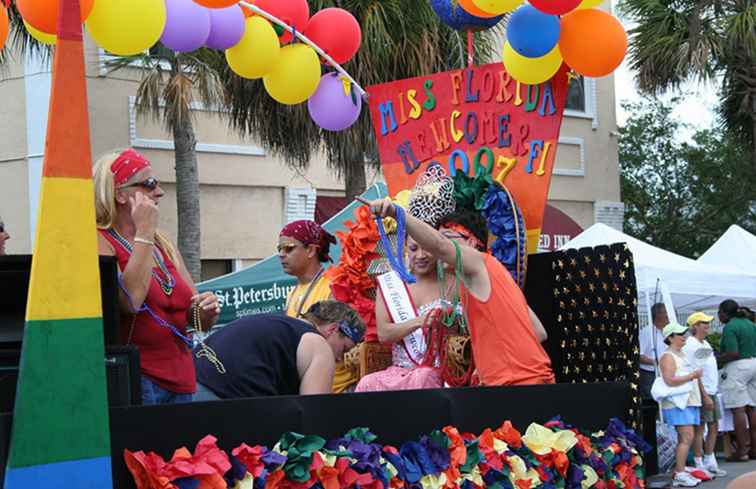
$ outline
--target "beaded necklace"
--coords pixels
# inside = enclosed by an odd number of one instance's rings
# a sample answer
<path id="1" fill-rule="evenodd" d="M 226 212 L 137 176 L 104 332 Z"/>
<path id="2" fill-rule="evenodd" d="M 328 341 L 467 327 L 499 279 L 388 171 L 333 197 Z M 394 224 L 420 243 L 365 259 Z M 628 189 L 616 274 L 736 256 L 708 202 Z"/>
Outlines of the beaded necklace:
<path id="1" fill-rule="evenodd" d="M 176 282 L 175 277 L 171 274 L 166 265 L 161 252 L 155 247 L 153 247 L 153 256 L 163 276 L 157 273 L 153 267 L 152 271 L 152 275 L 158 283 L 166 296 L 170 296 L 175 288 Z M 116 241 L 119 245 L 131 255 L 133 252 L 133 247 L 127 239 L 118 233 L 118 232 L 115 228 L 111 227 L 107 231 Z"/>

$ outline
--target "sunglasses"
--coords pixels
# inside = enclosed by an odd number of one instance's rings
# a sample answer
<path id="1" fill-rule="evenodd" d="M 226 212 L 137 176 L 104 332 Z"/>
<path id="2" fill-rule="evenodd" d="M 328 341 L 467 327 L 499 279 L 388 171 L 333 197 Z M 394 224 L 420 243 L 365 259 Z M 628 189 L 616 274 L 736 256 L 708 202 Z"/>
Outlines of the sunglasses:
<path id="1" fill-rule="evenodd" d="M 160 181 L 154 177 L 150 177 L 142 181 L 124 185 L 118 188 L 140 187 L 150 191 L 154 190 L 160 185 Z"/>
<path id="2" fill-rule="evenodd" d="M 282 253 L 287 254 L 288 254 L 301 245 L 295 244 L 293 244 L 289 243 L 291 244 L 286 244 L 278 245 L 277 248 L 278 253 L 284 252 Z"/>

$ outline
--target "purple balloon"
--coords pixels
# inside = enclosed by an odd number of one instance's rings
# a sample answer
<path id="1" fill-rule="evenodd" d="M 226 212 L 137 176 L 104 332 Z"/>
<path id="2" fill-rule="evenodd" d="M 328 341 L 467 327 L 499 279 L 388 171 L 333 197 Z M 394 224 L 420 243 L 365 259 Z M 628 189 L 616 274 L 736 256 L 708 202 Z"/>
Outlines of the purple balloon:
<path id="1" fill-rule="evenodd" d="M 210 32 L 210 16 L 207 9 L 191 0 L 165 0 L 166 8 L 166 23 L 160 41 L 168 48 L 178 52 L 186 52 L 198 49 L 204 45 Z"/>
<path id="2" fill-rule="evenodd" d="M 360 114 L 362 106 L 362 99 L 358 92 L 352 87 L 352 94 L 345 94 L 341 76 L 337 73 L 328 73 L 323 75 L 315 92 L 308 100 L 308 110 L 311 117 L 321 128 L 330 131 L 340 131 L 348 128 L 355 123 Z"/>
<path id="3" fill-rule="evenodd" d="M 237 44 L 241 39 L 244 33 L 245 27 L 245 17 L 243 12 L 239 5 L 233 5 L 229 7 L 216 9 L 208 9 L 210 14 L 210 33 L 205 44 L 209 48 L 221 50 L 229 49 Z"/>

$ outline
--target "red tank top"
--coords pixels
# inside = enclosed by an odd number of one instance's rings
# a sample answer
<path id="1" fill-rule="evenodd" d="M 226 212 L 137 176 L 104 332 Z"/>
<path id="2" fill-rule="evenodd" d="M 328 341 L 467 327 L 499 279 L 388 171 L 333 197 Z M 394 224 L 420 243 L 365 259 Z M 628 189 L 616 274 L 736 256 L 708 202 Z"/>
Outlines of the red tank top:
<path id="1" fill-rule="evenodd" d="M 487 301 L 479 301 L 468 291 L 464 291 L 465 302 L 472 343 L 472 350 L 478 376 L 483 385 L 512 385 L 554 383 L 554 378 L 549 357 L 539 342 L 532 327 L 525 297 L 504 266 L 493 256 L 486 254 L 484 260 L 491 286 L 490 296 Z"/>
<path id="2" fill-rule="evenodd" d="M 160 325 L 146 311 L 135 315 L 127 314 L 121 315 L 121 342 L 137 345 L 140 353 L 140 364 L 142 372 L 163 388 L 176 393 L 193 393 L 196 389 L 196 379 L 192 352 L 183 341 L 174 335 L 169 328 Z M 187 320 L 187 311 L 191 305 L 192 288 L 181 276 L 167 254 L 163 253 L 163 258 L 167 269 L 175 279 L 175 286 L 171 295 L 165 295 L 154 275 L 151 279 L 148 293 L 145 302 L 158 316 L 177 327 L 182 334 L 186 334 Z M 121 272 L 125 269 L 131 253 L 106 231 L 100 230 L 101 235 L 113 246 Z M 162 273 L 157 266 L 153 268 L 158 274 Z"/>

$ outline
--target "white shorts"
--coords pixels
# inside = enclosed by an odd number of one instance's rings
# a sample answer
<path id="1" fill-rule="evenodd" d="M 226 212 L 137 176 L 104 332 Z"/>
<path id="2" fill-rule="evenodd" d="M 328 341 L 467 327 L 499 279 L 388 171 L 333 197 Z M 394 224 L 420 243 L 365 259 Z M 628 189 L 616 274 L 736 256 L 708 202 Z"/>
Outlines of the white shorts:
<path id="1" fill-rule="evenodd" d="M 722 379 L 720 385 L 720 389 L 724 403 L 725 408 L 733 409 L 748 406 L 756 406 L 756 358 L 751 358 L 731 362 L 724 367 L 721 375 Z"/>

